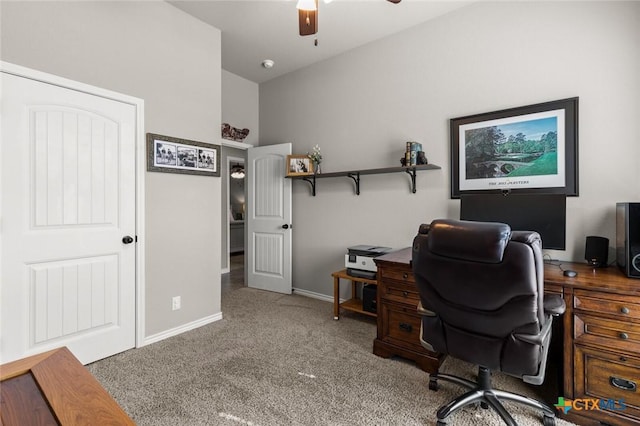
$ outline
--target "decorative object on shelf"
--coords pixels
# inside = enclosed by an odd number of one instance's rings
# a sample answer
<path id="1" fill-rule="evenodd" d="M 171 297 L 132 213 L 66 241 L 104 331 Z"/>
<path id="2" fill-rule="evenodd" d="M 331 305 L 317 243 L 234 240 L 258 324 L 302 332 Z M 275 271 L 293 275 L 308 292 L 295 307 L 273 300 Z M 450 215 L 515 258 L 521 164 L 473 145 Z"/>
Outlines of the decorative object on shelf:
<path id="1" fill-rule="evenodd" d="M 234 141 L 239 142 L 243 142 L 250 132 L 248 128 L 240 129 L 236 128 L 227 123 L 222 123 L 221 128 L 222 126 L 222 138 L 225 139 Z"/>
<path id="2" fill-rule="evenodd" d="M 220 176 L 220 146 L 211 144 L 155 134 L 147 133 L 147 171 L 197 175 L 206 176 Z"/>
<path id="3" fill-rule="evenodd" d="M 451 198 L 459 198 L 462 193 L 471 193 L 489 190 L 512 190 L 534 193 L 563 193 L 569 196 L 578 196 L 578 97 L 456 118 L 450 120 L 451 148 Z"/>
<path id="4" fill-rule="evenodd" d="M 314 168 L 314 173 L 319 174 L 321 173 L 321 169 L 320 167 L 322 160 L 322 156 L 320 147 L 316 144 L 313 148 L 313 149 L 311 153 L 307 153 L 307 155 L 311 160 L 313 164 Z"/>
<path id="5" fill-rule="evenodd" d="M 243 179 L 245 176 L 245 172 L 244 167 L 240 164 L 236 164 L 231 168 L 230 173 L 231 178 L 236 179 Z"/>
<path id="6" fill-rule="evenodd" d="M 426 154 L 422 150 L 422 144 L 414 141 L 406 141 L 406 149 L 404 157 L 400 159 L 401 165 L 405 167 L 428 164 Z"/>
<path id="7" fill-rule="evenodd" d="M 406 143 L 405 162 L 404 166 L 412 166 L 418 164 L 417 162 L 418 152 L 422 152 L 422 144 L 414 141 L 407 141 Z"/>
<path id="8" fill-rule="evenodd" d="M 418 152 L 417 153 L 417 160 L 416 164 L 419 165 L 421 165 L 428 164 L 428 160 L 424 151 L 420 151 Z"/>
<path id="9" fill-rule="evenodd" d="M 312 160 L 310 159 L 308 155 L 287 155 L 287 164 L 286 175 L 287 177 L 294 176 L 305 176 L 314 174 L 314 169 Z"/>

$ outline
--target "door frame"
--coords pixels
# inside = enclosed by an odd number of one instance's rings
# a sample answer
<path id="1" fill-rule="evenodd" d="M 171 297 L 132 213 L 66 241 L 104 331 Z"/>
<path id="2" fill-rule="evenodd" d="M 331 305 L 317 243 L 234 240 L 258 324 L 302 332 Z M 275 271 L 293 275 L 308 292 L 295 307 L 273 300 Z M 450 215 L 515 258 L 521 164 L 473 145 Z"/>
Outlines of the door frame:
<path id="1" fill-rule="evenodd" d="M 230 235 L 231 223 L 229 215 L 231 198 L 230 195 L 231 182 L 233 178 L 231 178 L 230 173 L 231 168 L 230 167 L 231 163 L 242 163 L 242 165 L 246 167 L 246 159 L 241 157 L 227 156 L 226 171 L 226 180 L 227 186 L 226 190 L 227 194 L 226 207 L 226 214 L 227 218 L 226 229 L 226 243 L 227 267 L 222 270 L 221 268 L 221 273 L 226 273 L 230 272 Z M 246 221 L 243 221 L 243 225 L 246 235 Z M 246 196 L 246 186 L 244 190 L 245 198 Z M 246 170 L 245 175 L 246 177 Z"/>
<path id="2" fill-rule="evenodd" d="M 135 340 L 137 348 L 145 345 L 145 212 L 145 192 L 146 150 L 144 128 L 144 100 L 117 92 L 101 88 L 7 62 L 0 61 L 0 71 L 9 74 L 88 94 L 102 97 L 131 105 L 135 108 L 136 118 L 135 140 L 136 168 L 135 172 L 136 184 L 135 192 L 136 196 L 136 215 L 135 220 L 137 241 L 135 245 L 136 256 L 135 265 L 136 322 L 135 327 L 136 332 Z M 0 161 L 2 157 L 2 151 L 0 146 Z M 3 208 L 0 204 L 0 213 Z"/>
<path id="3" fill-rule="evenodd" d="M 229 163 L 227 160 L 226 167 L 226 174 L 225 178 L 227 183 L 227 192 L 226 205 L 222 206 L 222 208 L 227 210 L 227 213 L 221 212 L 221 216 L 227 216 L 227 222 L 225 225 L 227 232 L 227 239 L 226 243 L 227 253 L 227 264 L 226 268 L 222 268 L 222 256 L 220 259 L 220 271 L 221 275 L 230 272 L 230 226 L 228 218 L 229 202 L 229 188 L 230 174 Z M 220 139 L 219 143 L 222 146 L 226 146 L 231 148 L 235 148 L 246 151 L 248 149 L 253 147 L 253 145 L 246 143 L 233 141 L 226 139 Z M 246 216 L 244 225 L 245 233 L 245 247 L 246 245 L 246 233 L 247 227 Z M 246 172 L 246 153 L 245 158 L 241 160 L 245 163 L 245 174 Z M 245 181 L 245 197 L 246 195 L 246 179 Z M 240 157 L 231 157 L 235 159 Z"/>

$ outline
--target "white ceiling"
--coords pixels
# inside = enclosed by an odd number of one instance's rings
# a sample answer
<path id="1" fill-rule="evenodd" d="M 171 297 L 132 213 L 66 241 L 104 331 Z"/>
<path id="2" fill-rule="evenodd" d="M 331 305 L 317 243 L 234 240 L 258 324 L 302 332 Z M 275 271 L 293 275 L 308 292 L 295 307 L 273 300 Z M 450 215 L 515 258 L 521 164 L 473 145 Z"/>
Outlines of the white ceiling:
<path id="1" fill-rule="evenodd" d="M 260 83 L 344 52 L 419 24 L 469 4 L 472 1 L 444 0 L 404 0 L 397 5 L 384 0 L 335 0 L 327 4 L 320 0 L 318 22 L 318 35 L 299 37 L 296 0 L 261 0 L 257 1 L 239 0 L 169 0 L 171 4 L 189 14 L 221 30 L 222 36 L 222 68 L 232 73 L 254 82 Z M 271 69 L 265 69 L 260 65 L 264 59 L 272 59 L 276 65 Z M 313 45 L 317 37 L 318 45 Z"/>

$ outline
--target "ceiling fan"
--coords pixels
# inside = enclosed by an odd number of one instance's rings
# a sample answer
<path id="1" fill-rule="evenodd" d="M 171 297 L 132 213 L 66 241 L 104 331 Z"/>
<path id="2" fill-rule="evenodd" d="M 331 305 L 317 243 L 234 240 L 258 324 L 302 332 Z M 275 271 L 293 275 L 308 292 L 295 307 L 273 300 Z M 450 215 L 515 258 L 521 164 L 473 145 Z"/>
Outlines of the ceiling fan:
<path id="1" fill-rule="evenodd" d="M 318 0 L 298 0 L 296 7 L 298 9 L 299 25 L 299 30 L 300 36 L 304 36 L 316 34 L 318 31 Z M 386 0 L 397 5 L 401 0 Z M 325 0 L 325 4 L 330 2 L 333 0 Z"/>

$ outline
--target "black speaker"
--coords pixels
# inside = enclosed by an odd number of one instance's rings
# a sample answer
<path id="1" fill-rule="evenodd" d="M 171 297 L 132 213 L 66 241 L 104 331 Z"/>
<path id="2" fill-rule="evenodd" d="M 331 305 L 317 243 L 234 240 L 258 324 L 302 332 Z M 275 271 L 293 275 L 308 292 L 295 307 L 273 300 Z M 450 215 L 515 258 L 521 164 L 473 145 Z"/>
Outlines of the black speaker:
<path id="1" fill-rule="evenodd" d="M 624 273 L 629 277 L 640 278 L 640 203 L 616 203 L 616 257 L 617 263 Z"/>
<path id="2" fill-rule="evenodd" d="M 587 236 L 585 244 L 585 259 L 589 265 L 595 268 L 602 267 L 606 267 L 608 264 L 608 257 L 609 239 L 604 237 L 594 236 Z"/>

